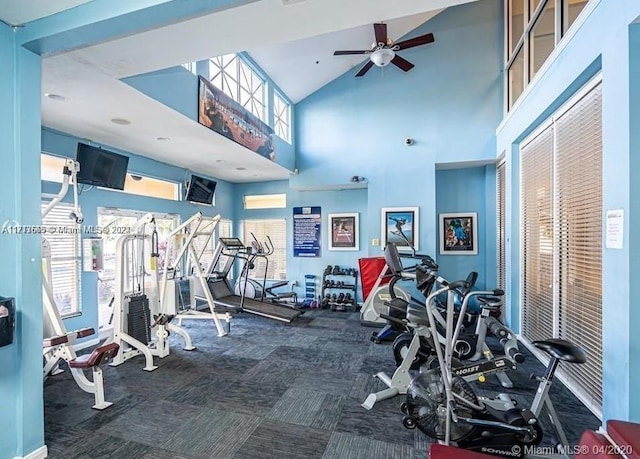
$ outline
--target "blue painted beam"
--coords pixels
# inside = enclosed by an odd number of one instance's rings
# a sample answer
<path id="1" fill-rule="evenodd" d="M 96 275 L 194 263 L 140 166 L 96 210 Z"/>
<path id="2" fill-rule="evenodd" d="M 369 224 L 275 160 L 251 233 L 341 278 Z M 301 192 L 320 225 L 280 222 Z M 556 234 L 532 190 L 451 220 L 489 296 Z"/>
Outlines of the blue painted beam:
<path id="1" fill-rule="evenodd" d="M 71 50 L 81 48 L 190 19 L 252 3 L 258 0 L 137 0 L 115 2 L 111 0 L 95 0 L 71 9 L 28 23 L 25 27 L 17 29 L 17 42 L 34 53 L 44 56 L 59 54 Z"/>

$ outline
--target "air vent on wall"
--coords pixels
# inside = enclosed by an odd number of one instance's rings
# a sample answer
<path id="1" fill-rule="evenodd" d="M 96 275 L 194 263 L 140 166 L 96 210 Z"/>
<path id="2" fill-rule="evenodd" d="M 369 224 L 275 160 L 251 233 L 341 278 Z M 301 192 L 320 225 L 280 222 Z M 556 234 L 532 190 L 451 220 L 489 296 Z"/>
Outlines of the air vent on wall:
<path id="1" fill-rule="evenodd" d="M 306 0 L 282 0 L 283 5 L 287 6 L 288 5 L 301 2 Z"/>

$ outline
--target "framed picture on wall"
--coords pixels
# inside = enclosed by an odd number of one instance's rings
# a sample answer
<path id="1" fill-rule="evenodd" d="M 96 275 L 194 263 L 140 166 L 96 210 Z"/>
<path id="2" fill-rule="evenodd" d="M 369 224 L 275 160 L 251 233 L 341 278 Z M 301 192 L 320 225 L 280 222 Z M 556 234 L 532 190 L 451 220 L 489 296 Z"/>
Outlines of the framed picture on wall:
<path id="1" fill-rule="evenodd" d="M 439 215 L 440 255 L 477 255 L 478 251 L 477 228 L 477 213 L 473 212 L 467 213 L 448 213 Z"/>
<path id="2" fill-rule="evenodd" d="M 391 208 L 381 208 L 381 246 L 383 250 L 389 242 L 395 243 L 399 251 L 405 251 L 418 250 L 419 246 L 419 207 L 395 207 Z"/>
<path id="3" fill-rule="evenodd" d="M 328 250 L 334 250 L 355 251 L 359 250 L 359 213 L 336 213 L 334 214 L 328 214 L 328 234 L 329 238 L 328 245 Z"/>

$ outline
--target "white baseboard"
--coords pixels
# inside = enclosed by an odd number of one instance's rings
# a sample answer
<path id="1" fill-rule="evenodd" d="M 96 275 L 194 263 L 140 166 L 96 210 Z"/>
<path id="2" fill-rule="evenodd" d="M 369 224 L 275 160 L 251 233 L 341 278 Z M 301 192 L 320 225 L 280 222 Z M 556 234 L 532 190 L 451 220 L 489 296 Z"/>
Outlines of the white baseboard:
<path id="1" fill-rule="evenodd" d="M 48 454 L 48 450 L 46 445 L 43 446 L 25 456 L 20 457 L 16 457 L 13 459 L 42 459 L 46 458 Z"/>

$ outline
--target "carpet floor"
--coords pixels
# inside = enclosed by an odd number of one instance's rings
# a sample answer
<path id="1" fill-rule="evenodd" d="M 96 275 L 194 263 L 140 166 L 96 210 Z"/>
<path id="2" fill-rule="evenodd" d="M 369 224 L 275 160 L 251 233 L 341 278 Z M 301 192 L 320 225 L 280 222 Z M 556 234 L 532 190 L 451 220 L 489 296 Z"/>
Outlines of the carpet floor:
<path id="1" fill-rule="evenodd" d="M 273 459 L 414 459 L 427 457 L 430 439 L 418 429 L 408 430 L 402 426 L 401 397 L 379 402 L 369 411 L 360 406 L 369 393 L 383 389 L 385 385 L 371 376 L 381 370 L 391 375 L 395 368 L 390 344 L 375 345 L 368 339 L 375 329 L 359 326 L 359 313 L 310 310 L 290 324 L 240 313 L 232 321 L 230 335 L 218 337 L 211 322 L 194 320 L 184 322 L 198 350 L 188 352 L 181 349 L 181 338 L 171 335 L 172 354 L 164 359 L 156 359 L 157 370 L 145 373 L 143 357 L 136 357 L 117 367 L 104 366 L 105 397 L 115 405 L 103 411 L 92 410 L 93 396 L 82 392 L 67 372 L 47 379 L 45 386 L 45 439 L 51 458 L 193 459 L 198 458 Z M 552 386 L 551 395 L 571 442 L 576 443 L 583 429 L 597 429 L 601 422 L 559 382 Z M 543 366 L 525 350 L 527 361 L 509 375 L 514 384 L 513 396 L 526 407 L 535 395 L 535 383 L 528 378 L 531 372 L 543 373 Z M 491 376 L 478 392 L 489 393 L 500 388 Z"/>

